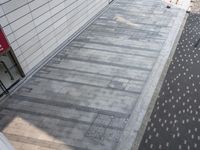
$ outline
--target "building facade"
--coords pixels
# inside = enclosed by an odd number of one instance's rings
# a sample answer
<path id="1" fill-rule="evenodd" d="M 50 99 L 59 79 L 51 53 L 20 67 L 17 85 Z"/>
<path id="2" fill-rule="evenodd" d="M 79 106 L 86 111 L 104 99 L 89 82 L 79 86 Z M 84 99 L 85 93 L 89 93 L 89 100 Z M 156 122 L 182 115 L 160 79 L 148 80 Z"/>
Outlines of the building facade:
<path id="1" fill-rule="evenodd" d="M 87 23 L 104 8 L 108 5 L 111 0 L 0 0 L 0 23 L 16 57 L 25 75 L 32 71 L 40 62 L 46 58 L 52 53 L 64 42 L 66 43 L 68 39 L 74 35 L 77 31 Z M 2 76 L 0 80 L 3 80 Z"/>

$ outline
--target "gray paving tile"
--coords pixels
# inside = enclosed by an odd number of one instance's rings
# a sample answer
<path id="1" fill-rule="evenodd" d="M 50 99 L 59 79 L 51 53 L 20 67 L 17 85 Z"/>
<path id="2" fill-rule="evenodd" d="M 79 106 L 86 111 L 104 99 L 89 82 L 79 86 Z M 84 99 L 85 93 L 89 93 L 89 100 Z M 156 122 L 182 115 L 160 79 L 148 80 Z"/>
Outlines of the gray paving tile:
<path id="1" fill-rule="evenodd" d="M 110 123 L 113 117 L 113 116 L 104 115 L 100 114 L 99 113 L 93 123 L 96 124 L 100 124 L 106 126 L 108 126 Z"/>
<path id="2" fill-rule="evenodd" d="M 105 132 L 105 128 L 101 127 L 93 126 L 92 125 L 88 131 L 87 130 L 86 137 L 88 137 L 93 138 L 97 140 L 101 140 L 99 141 L 103 140 Z"/>
<path id="3" fill-rule="evenodd" d="M 0 111 L 0 128 L 16 147 L 25 147 L 38 148 L 42 150 L 64 150 L 68 149 L 81 150 L 115 150 L 125 129 L 131 114 L 137 103 L 139 98 L 153 68 L 171 28 L 173 20 L 178 13 L 177 9 L 166 10 L 164 4 L 159 0 L 115 0 L 107 11 L 102 14 L 98 19 L 81 34 L 76 38 L 41 69 L 9 99 Z"/>

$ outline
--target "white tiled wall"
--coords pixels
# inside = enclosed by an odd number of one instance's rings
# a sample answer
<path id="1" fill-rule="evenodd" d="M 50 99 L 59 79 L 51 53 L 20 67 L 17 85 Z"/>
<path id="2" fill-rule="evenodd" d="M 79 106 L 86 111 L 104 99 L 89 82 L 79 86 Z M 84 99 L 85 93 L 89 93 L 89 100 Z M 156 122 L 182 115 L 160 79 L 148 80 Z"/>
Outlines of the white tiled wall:
<path id="1" fill-rule="evenodd" d="M 42 60 L 46 57 L 61 44 L 65 41 L 79 29 L 108 4 L 109 0 L 0 0 L 0 23 L 3 28 L 12 47 L 25 73 L 27 73 Z"/>

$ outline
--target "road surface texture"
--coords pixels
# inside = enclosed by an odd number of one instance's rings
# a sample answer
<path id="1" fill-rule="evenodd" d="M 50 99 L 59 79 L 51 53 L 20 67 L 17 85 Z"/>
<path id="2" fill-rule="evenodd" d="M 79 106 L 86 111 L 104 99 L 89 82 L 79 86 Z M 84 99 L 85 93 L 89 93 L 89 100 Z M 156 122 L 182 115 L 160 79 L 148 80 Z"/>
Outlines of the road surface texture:
<path id="1" fill-rule="evenodd" d="M 199 118 L 200 111 L 200 46 L 200 0 L 193 1 L 193 6 L 186 23 L 174 55 L 163 84 L 152 114 L 150 120 L 147 125 L 146 130 L 141 143 L 140 144 L 139 150 L 200 150 L 200 116 Z"/>

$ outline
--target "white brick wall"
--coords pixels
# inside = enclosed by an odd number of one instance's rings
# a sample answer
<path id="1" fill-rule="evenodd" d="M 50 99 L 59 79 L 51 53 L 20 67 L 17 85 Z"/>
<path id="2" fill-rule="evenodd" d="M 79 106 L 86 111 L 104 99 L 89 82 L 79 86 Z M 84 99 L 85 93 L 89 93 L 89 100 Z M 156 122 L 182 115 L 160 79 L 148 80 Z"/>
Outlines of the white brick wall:
<path id="1" fill-rule="evenodd" d="M 65 41 L 79 29 L 108 4 L 109 0 L 0 0 L 0 23 L 3 28 L 14 51 L 25 73 L 27 73 L 36 65 L 46 57 L 61 44 Z"/>

